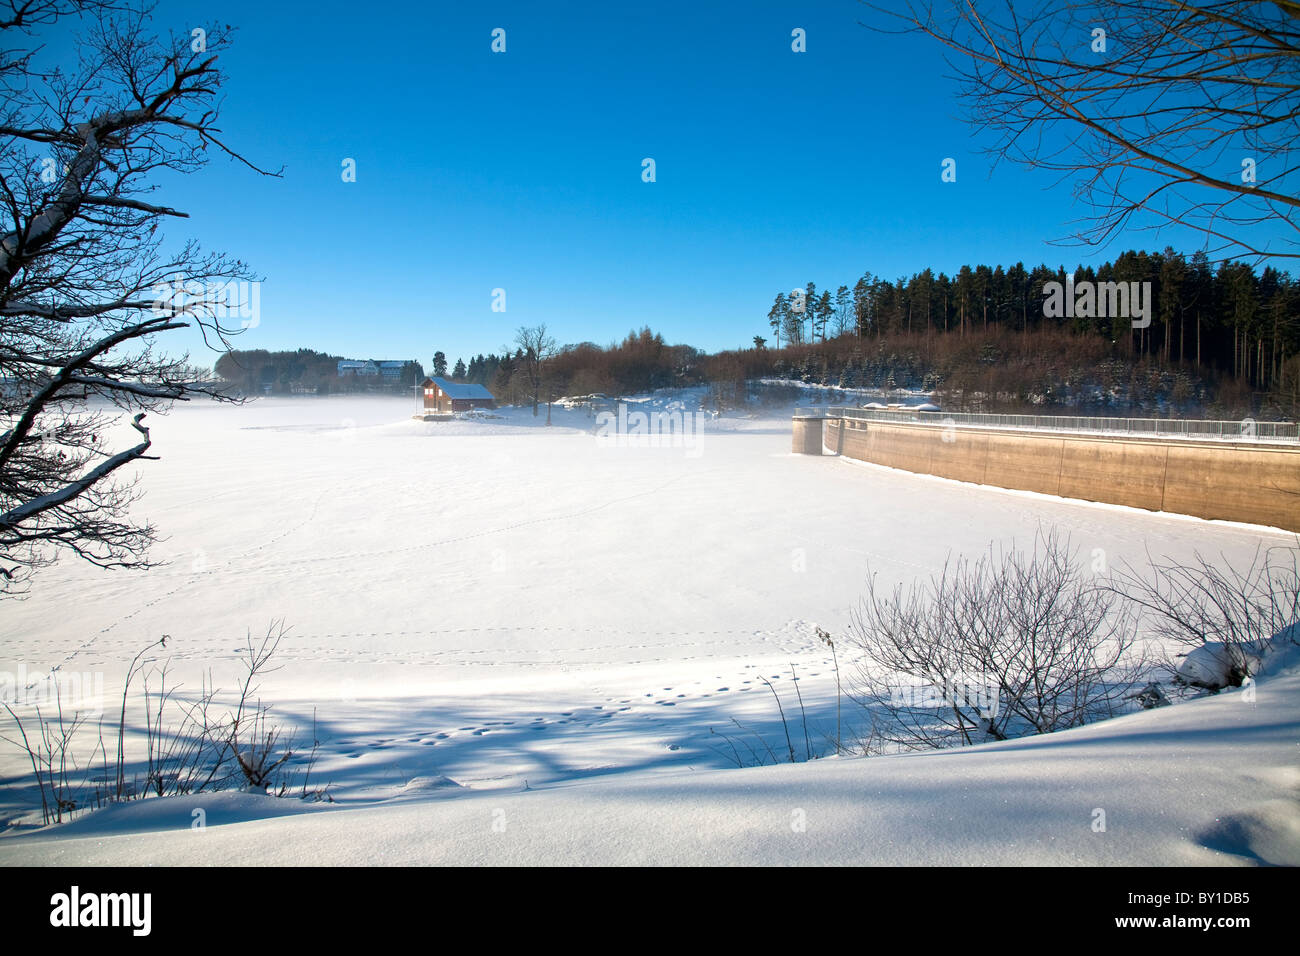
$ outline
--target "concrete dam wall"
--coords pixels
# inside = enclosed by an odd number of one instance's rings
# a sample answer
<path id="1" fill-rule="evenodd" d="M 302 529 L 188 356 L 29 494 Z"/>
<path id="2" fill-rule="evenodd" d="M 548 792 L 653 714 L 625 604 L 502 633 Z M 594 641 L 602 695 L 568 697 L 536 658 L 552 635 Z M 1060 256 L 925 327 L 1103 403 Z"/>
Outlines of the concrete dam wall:
<path id="1" fill-rule="evenodd" d="M 1244 522 L 1300 531 L 1300 447 L 1244 442 L 1125 437 L 1021 431 L 807 416 L 795 418 L 792 447 L 795 453 L 822 454 L 824 449 L 853 459 L 963 481 L 1207 518 Z"/>

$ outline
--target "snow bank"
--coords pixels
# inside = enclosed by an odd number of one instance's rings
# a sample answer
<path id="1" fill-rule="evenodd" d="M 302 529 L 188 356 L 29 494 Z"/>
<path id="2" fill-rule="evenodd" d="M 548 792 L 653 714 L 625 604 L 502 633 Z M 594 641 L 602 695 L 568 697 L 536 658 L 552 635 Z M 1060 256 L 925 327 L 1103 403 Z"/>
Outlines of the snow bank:
<path id="1" fill-rule="evenodd" d="M 743 770 L 637 774 L 513 793 L 454 791 L 448 796 L 361 807 L 308 807 L 299 815 L 270 817 L 226 796 L 154 800 L 90 817 L 73 826 L 0 842 L 0 864 L 200 865 L 533 865 L 578 864 L 1133 865 L 1300 864 L 1300 818 L 1294 793 L 1300 781 L 1293 754 L 1300 731 L 1300 682 L 1294 670 L 1260 684 L 1254 703 L 1233 692 L 1048 736 L 937 754 L 828 760 Z M 192 829 L 191 812 L 206 803 L 206 828 Z"/>

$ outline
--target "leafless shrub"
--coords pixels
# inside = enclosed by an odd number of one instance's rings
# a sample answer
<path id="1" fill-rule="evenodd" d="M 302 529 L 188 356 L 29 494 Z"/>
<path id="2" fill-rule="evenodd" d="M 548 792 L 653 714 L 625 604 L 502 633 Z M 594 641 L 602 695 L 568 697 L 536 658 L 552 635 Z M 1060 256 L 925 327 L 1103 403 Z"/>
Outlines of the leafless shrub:
<path id="1" fill-rule="evenodd" d="M 166 636 L 144 648 L 129 664 L 116 723 L 113 757 L 109 755 L 101 722 L 98 742 L 84 765 L 76 760 L 78 732 L 88 724 L 86 714 L 65 715 L 61 698 L 56 696 L 54 713 L 45 715 L 38 707 L 27 721 L 5 701 L 3 705 L 17 729 L 17 737 L 0 736 L 27 754 L 40 795 L 43 823 L 60 823 L 77 811 L 150 796 L 190 794 L 226 788 L 235 782 L 282 797 L 295 788 L 296 773 L 287 769 L 295 756 L 292 734 L 270 721 L 270 709 L 258 696 L 258 678 L 274 669 L 268 666 L 286 632 L 282 624 L 274 621 L 259 642 L 246 635 L 245 672 L 229 710 L 219 711 L 219 692 L 207 676 L 193 701 L 183 701 L 168 680 L 168 663 L 159 666 L 145 655 L 166 645 Z M 143 777 L 135 775 L 127 741 L 133 732 L 128 720 L 130 688 L 135 679 L 142 680 L 144 701 L 144 744 Z M 309 787 L 319 745 L 313 726 L 313 741 L 299 793 L 304 799 L 329 800 L 328 787 Z M 102 764 L 99 776 L 91 777 L 97 754 Z"/>
<path id="2" fill-rule="evenodd" d="M 845 752 L 844 735 L 840 712 L 840 690 L 837 654 L 835 658 L 836 680 L 836 725 L 834 734 L 809 727 L 808 715 L 794 664 L 790 665 L 792 682 L 799 711 L 799 721 L 803 739 L 802 757 L 796 747 L 791 732 L 792 717 L 787 716 L 782 698 L 771 680 L 760 675 L 758 679 L 769 689 L 775 701 L 785 740 L 784 757 L 791 763 L 818 759 L 830 753 L 839 754 Z M 773 765 L 782 761 L 763 735 L 743 725 L 733 717 L 731 721 L 744 736 L 735 737 L 710 727 L 710 735 L 718 737 L 726 743 L 727 749 L 716 747 L 711 748 L 738 767 L 765 765 L 769 760 Z M 819 640 L 834 649 L 834 641 L 830 634 L 818 626 L 816 632 Z M 824 742 L 824 747 L 814 747 L 813 736 Z M 737 740 L 748 750 L 748 761 L 737 744 Z M 867 739 L 864 735 L 856 731 L 850 731 L 858 740 Z M 759 744 L 757 750 L 749 741 L 750 736 Z"/>
<path id="3" fill-rule="evenodd" d="M 229 747 L 248 786 L 261 791 L 267 791 L 275 774 L 293 756 L 291 736 L 286 739 L 281 728 L 267 724 L 267 710 L 259 705 L 241 730 L 247 730 L 243 735 L 231 735 Z"/>
<path id="4" fill-rule="evenodd" d="M 127 796 L 125 747 L 126 739 L 127 713 L 130 684 L 141 668 L 141 658 L 155 647 L 165 648 L 168 636 L 164 635 L 159 640 L 148 645 L 135 656 L 129 666 L 123 687 L 121 709 L 120 708 L 116 752 L 115 799 L 120 801 Z"/>
<path id="5" fill-rule="evenodd" d="M 1111 716 L 1123 709 L 1143 663 L 1134 650 L 1133 618 L 1115 595 L 1082 577 L 1067 539 L 1039 531 L 1031 556 L 1012 550 L 971 559 L 951 558 L 930 582 L 879 594 L 873 577 L 852 622 L 849 639 L 863 653 L 858 665 L 858 698 L 873 718 L 872 741 L 906 749 L 929 749 L 1052 732 Z"/>
<path id="6" fill-rule="evenodd" d="M 1269 648 L 1281 642 L 1300 643 L 1300 538 L 1291 547 L 1257 547 L 1247 567 L 1235 568 L 1223 554 L 1215 562 L 1197 552 L 1189 566 L 1168 557 L 1149 558 L 1145 570 L 1126 565 L 1117 568 L 1108 587 L 1141 609 L 1145 623 L 1174 653 L 1166 657 L 1165 666 L 1177 674 L 1180 658 L 1193 650 L 1209 645 L 1221 645 L 1227 686 L 1238 686 L 1256 672 L 1257 662 Z M 1192 677 L 1193 686 L 1212 686 Z"/>
<path id="7" fill-rule="evenodd" d="M 311 788 L 311 776 L 317 760 L 320 744 L 317 728 L 316 713 L 313 708 L 312 735 L 312 747 L 306 758 L 303 779 L 299 789 L 299 798 L 306 800 L 334 802 L 329 793 L 329 784 L 315 788 Z M 293 787 L 296 776 L 295 771 L 288 771 L 278 794 L 282 796 Z"/>
<path id="8" fill-rule="evenodd" d="M 244 662 L 245 674 L 240 687 L 237 705 L 225 731 L 225 743 L 248 786 L 265 791 L 270 785 L 272 777 L 292 756 L 292 738 L 285 738 L 281 728 L 268 724 L 268 708 L 256 697 L 258 690 L 257 682 L 261 675 L 275 669 L 268 666 L 284 635 L 284 626 L 273 623 L 259 643 L 254 644 L 251 633 L 247 636 Z"/>
<path id="9" fill-rule="evenodd" d="M 158 796 L 201 792 L 227 779 L 227 756 L 219 743 L 219 722 L 213 720 L 210 713 L 214 705 L 216 691 L 206 676 L 197 699 L 189 704 L 175 698 L 174 690 L 167 687 L 167 665 L 159 670 L 160 688 L 155 696 L 147 679 L 144 685 L 146 721 L 146 746 L 147 750 L 146 789 Z M 174 718 L 171 711 L 180 711 Z"/>
<path id="10" fill-rule="evenodd" d="M 15 745 L 27 753 L 40 794 L 43 823 L 62 822 L 65 817 L 86 806 L 87 779 L 83 769 L 77 764 L 72 746 L 74 738 L 85 722 L 85 717 L 77 713 L 67 718 L 63 710 L 61 696 L 56 682 L 55 714 L 47 718 L 36 707 L 34 732 L 30 735 L 22 719 L 6 701 L 3 706 L 16 725 L 21 741 L 2 735 L 0 739 Z"/>

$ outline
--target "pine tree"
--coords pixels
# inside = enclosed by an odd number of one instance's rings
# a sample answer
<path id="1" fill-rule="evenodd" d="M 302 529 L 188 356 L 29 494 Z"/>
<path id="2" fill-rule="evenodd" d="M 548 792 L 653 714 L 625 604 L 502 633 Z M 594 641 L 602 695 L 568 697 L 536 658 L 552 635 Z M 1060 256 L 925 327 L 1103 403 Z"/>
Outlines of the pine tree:
<path id="1" fill-rule="evenodd" d="M 872 323 L 873 292 L 874 278 L 870 272 L 865 272 L 855 285 L 853 292 L 853 309 L 855 328 L 855 334 L 860 337 L 868 331 Z"/>
<path id="2" fill-rule="evenodd" d="M 815 283 L 810 281 L 806 286 L 804 300 L 805 315 L 798 317 L 802 320 L 806 319 L 809 324 L 808 341 L 816 342 L 816 315 L 817 293 Z M 804 341 L 801 324 L 800 329 L 799 342 Z"/>
<path id="3" fill-rule="evenodd" d="M 814 314 L 814 325 L 823 342 L 827 341 L 827 326 L 834 313 L 834 308 L 829 290 L 822 292 L 816 303 Z"/>
<path id="4" fill-rule="evenodd" d="M 780 338 L 788 320 L 789 310 L 789 304 L 784 293 L 778 293 L 768 314 L 768 320 L 775 337 L 775 348 L 780 349 Z"/>
<path id="5" fill-rule="evenodd" d="M 842 336 L 847 333 L 852 317 L 851 294 L 847 285 L 840 285 L 836 291 L 835 298 L 835 323 L 836 336 Z"/>

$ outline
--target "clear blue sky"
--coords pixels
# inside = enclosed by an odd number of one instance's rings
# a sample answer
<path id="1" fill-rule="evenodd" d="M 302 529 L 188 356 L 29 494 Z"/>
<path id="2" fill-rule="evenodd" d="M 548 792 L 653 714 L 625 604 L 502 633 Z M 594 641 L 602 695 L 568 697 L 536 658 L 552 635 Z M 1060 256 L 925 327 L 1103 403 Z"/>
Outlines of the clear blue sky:
<path id="1" fill-rule="evenodd" d="M 264 275 L 261 324 L 238 339 L 239 347 L 309 347 L 354 357 L 415 358 L 427 364 L 436 348 L 455 358 L 499 349 L 519 326 L 546 322 L 560 342 L 610 342 L 643 325 L 707 350 L 749 345 L 754 334 L 768 334 L 765 316 L 775 293 L 813 280 L 822 288 L 853 283 L 865 269 L 890 278 L 927 267 L 952 272 L 964 262 L 1076 264 L 1112 254 L 1050 246 L 1078 215 L 1067 186 L 1009 164 L 992 173 L 960 111 L 939 48 L 918 38 L 881 35 L 857 24 L 873 14 L 855 2 L 451 3 L 227 2 L 218 6 L 164 1 L 156 12 L 157 27 L 185 32 L 215 15 L 239 27 L 234 47 L 221 61 L 229 76 L 221 123 L 229 142 L 266 167 L 286 166 L 283 179 L 263 179 L 223 159 L 166 186 L 166 201 L 192 214 L 169 230 L 239 256 Z M 1197 248 L 1172 233 L 1126 237 L 1121 246 Z M 942 158 L 957 159 L 957 183 L 940 182 Z M 491 53 L 491 30 L 506 29 L 507 53 Z M 807 53 L 791 52 L 791 30 L 806 29 Z M 492 289 L 505 288 L 507 312 L 491 312 Z M 343 158 L 356 159 L 357 182 L 341 181 Z M 656 183 L 640 179 L 645 156 L 656 160 Z M 215 356 L 194 346 L 193 359 L 209 365 Z"/>

